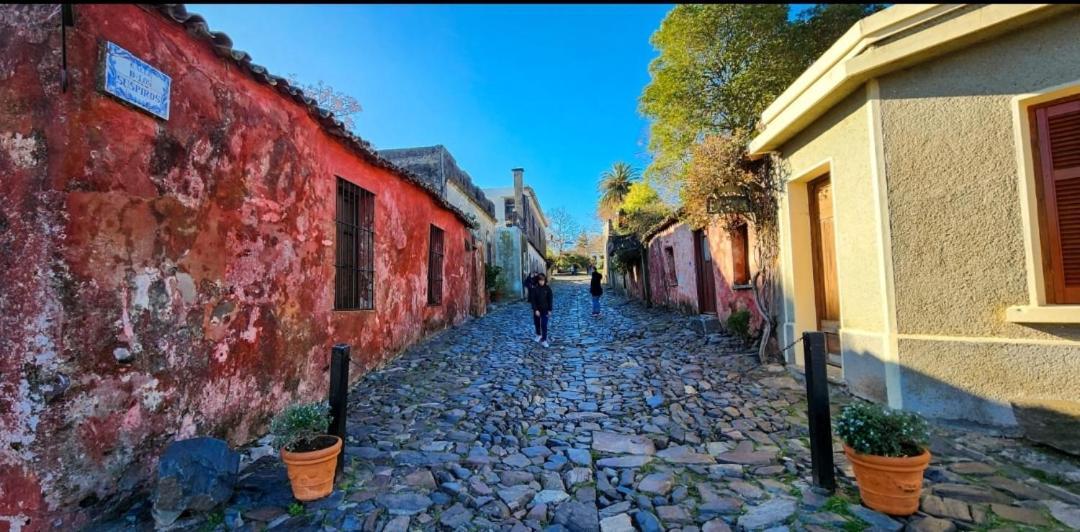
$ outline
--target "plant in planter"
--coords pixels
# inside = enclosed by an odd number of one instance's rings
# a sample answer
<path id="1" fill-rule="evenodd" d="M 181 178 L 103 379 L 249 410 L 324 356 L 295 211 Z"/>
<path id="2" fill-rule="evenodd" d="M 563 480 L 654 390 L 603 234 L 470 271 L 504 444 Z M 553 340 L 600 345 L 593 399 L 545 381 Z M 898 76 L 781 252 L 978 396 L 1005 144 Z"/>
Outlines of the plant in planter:
<path id="1" fill-rule="evenodd" d="M 835 424 L 837 435 L 843 440 L 845 453 L 852 465 L 862 500 L 869 508 L 892 515 L 901 516 L 911 515 L 918 509 L 924 472 L 931 458 L 927 448 L 929 433 L 926 421 L 918 414 L 893 410 L 871 403 L 854 403 L 845 407 Z"/>
<path id="2" fill-rule="evenodd" d="M 280 449 L 281 458 L 286 465 L 291 486 L 295 498 L 302 501 L 312 501 L 326 496 L 332 493 L 337 459 L 342 449 L 341 438 L 326 434 L 329 423 L 329 406 L 325 403 L 291 404 L 272 419 L 270 428 L 274 447 Z"/>

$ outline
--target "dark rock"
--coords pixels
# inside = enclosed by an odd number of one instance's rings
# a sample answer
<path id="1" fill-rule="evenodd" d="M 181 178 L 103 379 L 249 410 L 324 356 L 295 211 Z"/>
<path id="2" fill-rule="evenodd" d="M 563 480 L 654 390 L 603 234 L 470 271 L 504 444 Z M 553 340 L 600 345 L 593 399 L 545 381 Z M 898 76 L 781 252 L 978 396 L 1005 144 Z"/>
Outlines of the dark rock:
<path id="1" fill-rule="evenodd" d="M 641 532 L 663 532 L 664 530 L 657 516 L 648 511 L 639 511 L 634 514 L 634 521 Z"/>
<path id="2" fill-rule="evenodd" d="M 434 502 L 427 496 L 422 494 L 409 492 L 401 492 L 403 493 L 384 494 L 377 496 L 378 503 L 386 508 L 389 514 L 397 516 L 399 515 L 410 516 L 418 514 L 428 509 Z"/>
<path id="3" fill-rule="evenodd" d="M 594 532 L 599 531 L 599 525 L 598 512 L 595 506 L 586 504 L 573 500 L 562 503 L 556 508 L 554 516 L 554 521 L 558 524 L 565 526 L 571 532 Z"/>
<path id="4" fill-rule="evenodd" d="M 229 500 L 232 496 L 237 477 L 240 455 L 229 448 L 227 443 L 216 438 L 200 437 L 172 442 L 159 460 L 157 483 L 153 496 L 153 514 L 155 522 L 160 526 L 170 525 L 185 511 L 206 512 Z"/>

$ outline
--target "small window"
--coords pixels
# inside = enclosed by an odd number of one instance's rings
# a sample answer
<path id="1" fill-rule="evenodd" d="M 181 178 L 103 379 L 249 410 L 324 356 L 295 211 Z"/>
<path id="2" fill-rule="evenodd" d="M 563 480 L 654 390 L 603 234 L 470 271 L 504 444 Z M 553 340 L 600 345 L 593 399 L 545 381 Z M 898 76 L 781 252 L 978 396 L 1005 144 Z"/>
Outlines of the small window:
<path id="1" fill-rule="evenodd" d="M 677 286 L 678 284 L 676 266 L 673 247 L 669 246 L 664 248 L 666 261 L 667 277 L 669 286 Z"/>
<path id="2" fill-rule="evenodd" d="M 339 177 L 337 183 L 336 234 L 335 267 L 335 310 L 374 310 L 374 194 L 350 182 Z"/>
<path id="3" fill-rule="evenodd" d="M 443 288 L 443 258 L 444 252 L 443 241 L 444 231 L 433 225 L 430 227 L 429 250 L 428 279 L 428 303 L 431 305 L 441 305 Z"/>
<path id="4" fill-rule="evenodd" d="M 1049 259 L 1046 264 L 1047 296 L 1048 302 L 1062 304 L 1080 304 L 1080 96 L 1075 96 L 1031 108 L 1035 159 L 1042 202 L 1039 221 L 1044 237 L 1043 245 Z"/>
<path id="5" fill-rule="evenodd" d="M 748 227 L 746 223 L 738 224 L 733 230 L 731 237 L 731 247 L 733 280 L 733 284 L 738 285 L 747 285 L 750 281 L 749 255 L 748 234 Z"/>

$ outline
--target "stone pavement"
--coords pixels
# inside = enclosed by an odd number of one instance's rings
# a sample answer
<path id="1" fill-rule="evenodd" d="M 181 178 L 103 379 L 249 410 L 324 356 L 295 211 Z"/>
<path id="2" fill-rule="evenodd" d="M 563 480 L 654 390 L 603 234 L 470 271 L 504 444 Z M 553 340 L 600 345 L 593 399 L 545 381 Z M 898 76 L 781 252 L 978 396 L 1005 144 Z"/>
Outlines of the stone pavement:
<path id="1" fill-rule="evenodd" d="M 1065 530 L 1080 526 L 1080 466 L 1067 457 L 991 434 L 936 427 L 920 513 L 896 520 L 861 507 L 838 441 L 835 447 L 841 487 L 834 497 L 810 489 L 804 390 L 781 365 L 759 366 L 752 350 L 723 335 L 702 336 L 689 329 L 687 317 L 606 294 L 603 316 L 591 318 L 585 278 L 556 281 L 550 350 L 533 343 L 531 321 L 524 303 L 502 304 L 485 317 L 427 340 L 363 379 L 350 394 L 346 472 L 330 498 L 304 505 L 294 504 L 280 460 L 269 454 L 250 462 L 226 511 L 182 520 L 179 527 L 231 530 L 358 530 L 382 532 L 417 530 L 721 531 L 742 529 L 795 530 Z M 850 400 L 839 387 L 833 395 L 834 408 Z M 247 451 L 252 458 L 268 451 L 257 448 Z"/>

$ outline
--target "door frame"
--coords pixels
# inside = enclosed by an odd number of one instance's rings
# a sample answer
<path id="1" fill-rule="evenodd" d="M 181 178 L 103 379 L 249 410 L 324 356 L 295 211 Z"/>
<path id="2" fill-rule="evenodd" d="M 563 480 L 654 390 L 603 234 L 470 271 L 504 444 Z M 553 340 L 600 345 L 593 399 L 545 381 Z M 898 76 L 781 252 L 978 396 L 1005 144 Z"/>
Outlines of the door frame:
<path id="1" fill-rule="evenodd" d="M 694 256 L 695 274 L 698 296 L 698 314 L 717 314 L 717 306 L 715 290 L 715 278 L 712 267 L 707 267 L 703 257 L 705 249 L 708 244 L 707 235 L 704 229 L 698 229 L 691 232 L 694 243 Z M 706 309 L 706 302 L 711 303 L 711 309 Z M 713 264 L 715 257 L 708 264 Z M 711 280 L 706 283 L 706 279 Z"/>
<path id="2" fill-rule="evenodd" d="M 837 276 L 835 290 L 838 314 L 835 320 L 835 332 L 836 336 L 827 336 L 826 345 L 830 355 L 830 362 L 839 365 L 840 360 L 838 355 L 842 349 L 839 336 L 841 325 L 842 311 L 840 307 L 836 236 L 835 188 L 831 179 L 831 173 L 827 172 L 814 178 L 806 183 L 810 232 L 811 269 L 813 277 L 815 320 L 815 326 L 817 331 L 825 331 L 822 325 L 826 307 L 824 269 L 822 264 L 823 246 L 819 232 L 820 224 L 818 189 L 827 183 L 830 188 L 829 201 L 832 214 L 833 228 L 832 257 Z"/>

